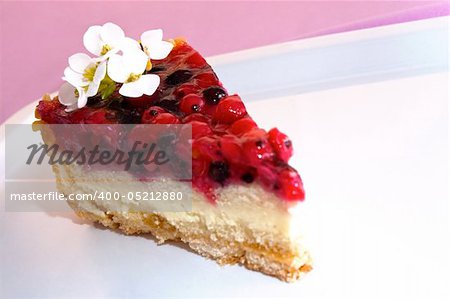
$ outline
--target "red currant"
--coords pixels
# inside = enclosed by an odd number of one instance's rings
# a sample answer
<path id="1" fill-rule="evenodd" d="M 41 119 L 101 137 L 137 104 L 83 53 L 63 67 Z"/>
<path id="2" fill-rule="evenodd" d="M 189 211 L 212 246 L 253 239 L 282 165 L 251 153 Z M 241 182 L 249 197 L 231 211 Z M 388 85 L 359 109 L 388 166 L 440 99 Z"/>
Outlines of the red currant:
<path id="1" fill-rule="evenodd" d="M 297 172 L 291 169 L 283 169 L 279 175 L 279 186 L 281 189 L 282 193 L 286 199 L 291 200 L 304 200 L 305 196 L 302 180 Z"/>
<path id="2" fill-rule="evenodd" d="M 183 84 L 175 90 L 174 94 L 178 99 L 182 99 L 185 96 L 189 94 L 194 94 L 198 93 L 199 89 L 200 88 L 192 84 Z"/>
<path id="3" fill-rule="evenodd" d="M 222 154 L 226 160 L 230 161 L 234 163 L 239 163 L 242 155 L 242 150 L 240 146 L 240 142 L 238 138 L 236 136 L 232 135 L 225 135 L 221 137 L 220 141 L 220 145 L 222 152 Z"/>
<path id="4" fill-rule="evenodd" d="M 212 133 L 212 131 L 210 127 L 207 123 L 197 121 L 193 121 L 191 122 L 192 126 L 192 137 L 193 139 L 197 139 L 201 137 L 211 135 Z"/>
<path id="5" fill-rule="evenodd" d="M 188 114 L 199 112 L 201 111 L 204 105 L 204 100 L 199 96 L 194 94 L 191 94 L 184 96 L 180 103 L 180 109 L 183 113 Z"/>
<path id="6" fill-rule="evenodd" d="M 201 68 L 205 66 L 206 64 L 206 60 L 197 52 L 196 52 L 190 56 L 186 59 L 186 64 L 187 64 L 192 67 L 197 68 Z"/>
<path id="7" fill-rule="evenodd" d="M 210 87 L 210 86 L 214 85 L 218 85 L 219 83 L 217 76 L 213 73 L 203 73 L 196 76 L 195 79 L 197 79 L 197 85 L 202 88 Z"/>
<path id="8" fill-rule="evenodd" d="M 220 101 L 214 114 L 213 117 L 214 120 L 220 123 L 230 124 L 238 120 L 246 115 L 247 113 L 246 109 L 239 96 L 235 95 L 236 96 L 230 96 Z"/>
<path id="9" fill-rule="evenodd" d="M 244 134 L 257 127 L 256 123 L 249 117 L 245 117 L 233 123 L 229 129 L 231 133 L 237 135 L 237 136 L 241 136 Z"/>
<path id="10" fill-rule="evenodd" d="M 210 122 L 209 116 L 208 118 L 206 115 L 198 113 L 193 113 L 183 118 L 183 123 L 188 123 L 194 121 L 196 121 L 208 123 Z"/>
<path id="11" fill-rule="evenodd" d="M 197 139 L 194 139 L 192 147 L 192 154 L 194 158 L 202 157 L 206 159 L 213 160 L 221 159 L 220 158 L 220 149 L 218 145 L 217 138 L 215 138 L 211 136 L 205 136 Z"/>
<path id="12" fill-rule="evenodd" d="M 292 155 L 293 154 L 293 150 L 292 143 L 288 136 L 279 131 L 277 128 L 272 128 L 268 133 L 268 139 L 274 150 L 277 155 L 282 161 L 287 162 Z"/>
<path id="13" fill-rule="evenodd" d="M 157 115 L 156 116 L 153 120 L 152 124 L 179 124 L 180 122 L 180 121 L 175 115 L 165 112 L 167 113 L 161 113 Z"/>
<path id="14" fill-rule="evenodd" d="M 141 121 L 144 124 L 149 124 L 153 123 L 154 120 L 159 114 L 167 112 L 166 111 L 166 110 L 158 106 L 152 106 L 145 110 L 142 116 Z"/>

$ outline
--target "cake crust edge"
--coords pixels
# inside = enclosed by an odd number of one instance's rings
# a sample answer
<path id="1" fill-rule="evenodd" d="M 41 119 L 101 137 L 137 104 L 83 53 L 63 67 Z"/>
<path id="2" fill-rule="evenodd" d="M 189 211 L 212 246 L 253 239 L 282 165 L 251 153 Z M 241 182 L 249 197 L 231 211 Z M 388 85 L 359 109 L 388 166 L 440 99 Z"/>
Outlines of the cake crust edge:
<path id="1" fill-rule="evenodd" d="M 273 276 L 285 282 L 293 282 L 301 278 L 303 275 L 312 270 L 312 262 L 308 252 L 301 258 L 306 260 L 305 264 L 300 262 L 301 266 L 295 265 L 295 260 L 299 258 L 295 256 L 288 257 L 277 250 L 268 251 L 261 248 L 252 248 L 250 244 L 231 242 L 222 239 L 221 244 L 208 238 L 190 234 L 183 233 L 167 221 L 165 217 L 156 213 L 135 213 L 103 212 L 101 215 L 79 209 L 74 202 L 70 202 L 71 206 L 79 217 L 86 220 L 98 223 L 106 227 L 113 229 L 117 229 L 128 235 L 148 234 L 149 233 L 155 237 L 160 245 L 168 241 L 182 242 L 186 244 L 194 251 L 204 257 L 214 260 L 221 266 L 239 264 L 251 270 L 261 272 L 268 275 Z M 217 251 L 219 244 L 224 248 L 233 248 L 228 252 L 221 251 L 220 256 L 215 255 L 210 253 Z M 223 244 L 224 240 L 227 244 Z"/>

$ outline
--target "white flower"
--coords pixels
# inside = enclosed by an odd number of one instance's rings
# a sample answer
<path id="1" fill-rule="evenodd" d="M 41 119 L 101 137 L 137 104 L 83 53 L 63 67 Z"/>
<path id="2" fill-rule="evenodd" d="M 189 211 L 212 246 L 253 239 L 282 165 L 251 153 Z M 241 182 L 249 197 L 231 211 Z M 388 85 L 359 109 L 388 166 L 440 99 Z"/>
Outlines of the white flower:
<path id="1" fill-rule="evenodd" d="M 102 61 L 107 59 L 111 55 L 116 53 L 121 50 L 122 45 L 126 39 L 124 32 L 119 26 L 113 23 L 108 22 L 101 26 L 98 25 L 89 27 L 83 37 L 83 42 L 86 49 L 94 55 L 99 56 L 98 60 Z"/>
<path id="2" fill-rule="evenodd" d="M 114 54 L 110 56 L 108 64 L 108 75 L 114 82 L 123 83 L 119 91 L 120 94 L 127 97 L 139 97 L 144 94 L 151 95 L 156 91 L 160 83 L 160 79 L 158 75 L 152 74 L 143 74 L 146 68 L 148 60 L 148 56 L 142 51 L 137 49 L 130 48 L 126 51 L 124 51 L 123 55 Z"/>
<path id="3" fill-rule="evenodd" d="M 87 97 L 94 96 L 97 92 L 101 81 L 105 78 L 106 72 L 106 62 L 102 62 L 98 63 L 93 59 L 87 55 L 83 53 L 78 53 L 69 57 L 68 61 L 69 65 L 64 71 L 64 75 L 63 79 L 70 82 L 77 87 L 84 87 Z"/>
<path id="4" fill-rule="evenodd" d="M 158 60 L 166 58 L 173 48 L 173 44 L 169 42 L 162 40 L 163 36 L 163 32 L 162 29 L 157 29 L 155 30 L 150 30 L 145 32 L 141 35 L 141 39 L 140 41 L 144 51 L 150 59 Z"/>
<path id="5" fill-rule="evenodd" d="M 66 82 L 60 87 L 58 94 L 58 98 L 59 102 L 66 106 L 67 106 L 66 111 L 69 112 L 85 106 L 87 102 L 87 97 L 85 92 L 83 88 L 74 86 L 72 83 Z"/>
<path id="6" fill-rule="evenodd" d="M 68 81 L 62 85 L 59 91 L 59 101 L 64 105 L 68 106 L 67 111 L 71 111 L 85 106 L 87 102 L 87 98 L 95 95 L 98 91 L 100 83 L 106 75 L 106 62 L 97 63 L 92 58 L 85 54 L 81 53 L 77 53 L 69 57 L 68 61 L 69 65 L 64 71 L 63 80 Z"/>

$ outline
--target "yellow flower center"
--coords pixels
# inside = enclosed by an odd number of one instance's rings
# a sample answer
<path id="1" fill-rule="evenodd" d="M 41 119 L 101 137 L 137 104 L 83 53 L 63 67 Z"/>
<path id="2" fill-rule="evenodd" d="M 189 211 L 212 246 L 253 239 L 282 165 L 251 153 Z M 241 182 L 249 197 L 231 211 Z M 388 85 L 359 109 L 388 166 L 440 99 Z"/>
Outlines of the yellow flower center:
<path id="1" fill-rule="evenodd" d="M 103 55 L 107 54 L 106 53 L 112 49 L 112 47 L 106 44 L 104 45 L 103 46 L 100 54 Z"/>
<path id="2" fill-rule="evenodd" d="M 83 74 L 83 76 L 87 81 L 92 82 L 94 79 L 95 73 L 97 66 L 95 65 L 93 65 L 86 68 Z"/>
<path id="3" fill-rule="evenodd" d="M 146 70 L 149 71 L 152 69 L 152 64 L 150 60 L 151 59 L 149 59 L 146 66 Z"/>
<path id="4" fill-rule="evenodd" d="M 141 74 L 137 74 L 131 73 L 126 81 L 126 83 L 134 82 L 138 80 L 141 76 Z"/>

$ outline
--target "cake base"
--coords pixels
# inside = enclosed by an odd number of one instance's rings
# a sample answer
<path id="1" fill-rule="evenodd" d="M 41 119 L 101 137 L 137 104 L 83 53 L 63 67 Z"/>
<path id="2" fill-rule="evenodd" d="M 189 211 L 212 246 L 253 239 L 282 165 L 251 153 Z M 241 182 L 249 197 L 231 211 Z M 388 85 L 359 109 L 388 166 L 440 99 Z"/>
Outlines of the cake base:
<path id="1" fill-rule="evenodd" d="M 312 268 L 311 261 L 307 253 L 303 258 L 307 261 L 301 265 L 296 265 L 294 261 L 299 258 L 295 256 L 286 256 L 281 252 L 275 249 L 270 251 L 262 248 L 258 248 L 255 244 L 249 244 L 222 239 L 218 240 L 214 238 L 214 232 L 206 231 L 204 235 L 199 235 L 192 233 L 182 233 L 176 227 L 172 225 L 161 215 L 154 213 L 128 213 L 125 215 L 115 212 L 107 212 L 102 215 L 94 214 L 90 212 L 80 210 L 72 203 L 71 205 L 78 216 L 86 220 L 97 222 L 107 227 L 120 230 L 127 234 L 135 234 L 150 233 L 157 239 L 160 244 L 170 240 L 183 242 L 188 244 L 191 249 L 203 256 L 215 260 L 219 265 L 235 264 L 239 264 L 244 266 L 249 269 L 261 272 L 278 278 L 283 281 L 290 282 L 297 280 L 305 273 L 309 272 Z"/>
<path id="2" fill-rule="evenodd" d="M 108 203 L 101 202 L 67 201 L 78 216 L 89 221 L 97 222 L 107 227 L 120 230 L 127 234 L 152 234 L 160 244 L 169 241 L 178 241 L 186 243 L 192 250 L 203 256 L 214 260 L 221 265 L 232 264 L 240 264 L 249 269 L 261 272 L 278 278 L 284 281 L 291 282 L 297 280 L 305 273 L 313 269 L 309 253 L 296 240 L 292 240 L 290 234 L 291 226 L 296 226 L 280 203 L 280 199 L 261 198 L 267 193 L 259 187 L 246 187 L 235 186 L 223 189 L 216 205 L 209 202 L 200 194 L 194 191 L 192 212 L 142 212 L 118 210 Z M 64 194 L 77 193 L 93 193 L 92 188 L 103 190 L 108 187 L 92 183 L 93 179 L 79 168 L 72 166 L 61 166 L 55 165 L 54 169 L 57 179 L 57 185 L 60 192 Z M 146 183 L 141 187 L 151 191 L 153 186 Z M 110 174 L 116 177 L 122 175 L 125 180 L 126 173 Z M 105 174 L 91 174 L 91 175 L 104 178 Z"/>

